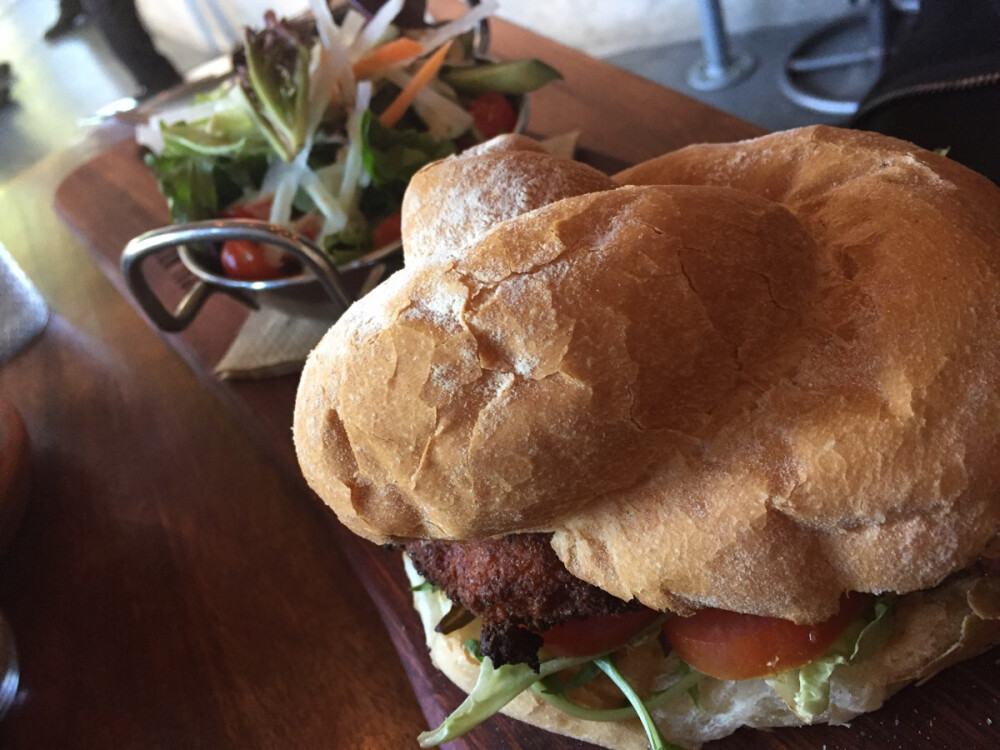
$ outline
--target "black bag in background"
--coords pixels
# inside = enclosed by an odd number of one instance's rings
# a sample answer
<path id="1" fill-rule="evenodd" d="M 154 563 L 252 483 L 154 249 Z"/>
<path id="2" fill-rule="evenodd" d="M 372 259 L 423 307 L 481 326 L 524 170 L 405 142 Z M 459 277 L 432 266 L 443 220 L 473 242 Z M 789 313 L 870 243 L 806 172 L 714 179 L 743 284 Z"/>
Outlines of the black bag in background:
<path id="1" fill-rule="evenodd" d="M 949 157 L 983 174 L 1000 185 L 1000 0 L 921 0 L 920 9 L 886 54 L 882 75 L 862 101 L 850 125 L 855 128 L 875 131 L 904 139 L 931 150 L 945 149 Z"/>

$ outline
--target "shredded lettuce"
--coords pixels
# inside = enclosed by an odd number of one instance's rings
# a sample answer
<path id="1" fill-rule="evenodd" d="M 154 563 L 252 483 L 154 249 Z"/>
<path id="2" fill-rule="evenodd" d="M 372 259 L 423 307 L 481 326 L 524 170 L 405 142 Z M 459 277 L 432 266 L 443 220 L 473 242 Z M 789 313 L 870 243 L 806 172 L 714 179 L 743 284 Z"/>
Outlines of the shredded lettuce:
<path id="1" fill-rule="evenodd" d="M 616 667 L 611 654 L 553 659 L 541 662 L 538 673 L 526 664 L 507 664 L 496 669 L 489 658 L 480 655 L 478 642 L 473 639 L 465 646 L 481 663 L 476 685 L 463 703 L 436 729 L 421 734 L 418 739 L 421 747 L 429 747 L 456 739 L 490 718 L 525 690 L 531 689 L 557 708 L 579 718 L 598 721 L 620 721 L 639 718 L 654 750 L 680 750 L 664 739 L 649 712 L 650 708 L 682 696 L 704 677 L 690 669 L 670 686 L 643 701 Z M 606 674 L 623 693 L 630 705 L 620 709 L 592 709 L 578 704 L 559 694 L 591 679 L 598 671 Z M 561 682 L 555 677 L 558 673 L 580 666 L 578 674 L 568 682 Z M 648 628 L 633 640 L 640 640 L 650 633 Z M 662 619 L 654 627 L 662 625 Z"/>
<path id="2" fill-rule="evenodd" d="M 411 592 L 435 592 L 440 591 L 440 588 L 429 581 L 423 580 L 422 582 L 414 584 L 410 587 Z"/>
<path id="3" fill-rule="evenodd" d="M 860 619 L 847 628 L 823 656 L 807 664 L 767 679 L 768 683 L 798 717 L 808 723 L 828 709 L 830 697 L 830 679 L 836 666 L 863 660 L 884 646 L 891 632 L 893 597 L 883 596 L 875 600 L 871 619 Z"/>
<path id="4" fill-rule="evenodd" d="M 457 739 L 494 715 L 525 690 L 531 689 L 566 713 L 588 719 L 603 721 L 617 721 L 640 718 L 654 749 L 675 750 L 661 736 L 646 707 L 657 705 L 682 695 L 703 676 L 691 670 L 666 689 L 657 692 L 644 702 L 628 684 L 615 666 L 609 654 L 559 658 L 542 661 L 537 672 L 526 664 L 510 664 L 494 667 L 490 658 L 481 654 L 479 641 L 471 638 L 463 645 L 481 664 L 476 684 L 466 699 L 435 729 L 421 734 L 418 738 L 421 747 L 429 747 Z M 580 706 L 560 694 L 586 683 L 600 672 L 607 674 L 623 692 L 631 705 L 621 709 L 599 710 Z M 627 642 L 638 643 L 647 639 L 662 626 L 664 618 L 659 618 Z M 407 559 L 407 574 L 415 590 L 419 590 L 421 579 Z M 579 671 L 567 681 L 560 679 L 557 674 L 579 667 Z"/>
<path id="5" fill-rule="evenodd" d="M 588 675 L 581 680 L 587 681 L 604 669 L 594 661 L 608 654 L 549 659 L 541 662 L 537 672 L 525 664 L 510 664 L 494 667 L 491 660 L 481 654 L 479 641 L 472 637 L 463 644 L 466 650 L 481 663 L 476 684 L 467 698 L 435 729 L 421 734 L 418 739 L 421 747 L 429 747 L 456 739 L 490 718 L 526 689 L 534 689 L 556 700 L 569 701 L 556 693 L 573 689 L 581 679 L 580 673 Z M 404 568 L 412 590 L 423 600 L 436 620 L 440 618 L 440 609 L 447 607 L 448 600 L 440 589 L 428 590 L 425 579 L 417 572 L 408 556 L 403 555 Z M 659 631 L 666 616 L 657 619 L 629 640 L 629 644 L 643 642 Z M 660 693 L 682 694 L 690 685 L 677 683 Z M 558 674 L 579 667 L 579 673 L 568 682 L 559 678 Z M 611 720 L 637 717 L 636 708 L 627 707 L 628 715 Z"/>
<path id="6" fill-rule="evenodd" d="M 581 705 L 567 698 L 563 693 L 578 687 L 575 677 L 563 685 L 556 683 L 557 689 L 550 689 L 553 681 L 549 678 L 533 685 L 531 689 L 554 707 L 569 715 L 590 721 L 607 722 L 624 721 L 638 717 L 636 708 L 632 705 L 611 709 L 596 709 Z M 654 692 L 643 701 L 645 708 L 650 709 L 673 702 L 686 694 L 690 695 L 706 677 L 692 668 L 684 662 L 680 662 L 680 668 L 674 681 L 668 687 Z M 597 672 L 602 671 L 596 660 L 581 668 L 580 672 L 584 672 L 592 665 Z"/>
<path id="7" fill-rule="evenodd" d="M 677 750 L 662 735 L 651 716 L 650 710 L 687 697 L 704 713 L 698 697 L 700 684 L 709 678 L 682 661 L 671 685 L 641 698 L 618 671 L 610 654 L 542 661 L 537 673 L 524 663 L 494 667 L 490 659 L 479 654 L 479 642 L 472 638 L 464 646 L 482 663 L 477 683 L 465 701 L 437 728 L 419 735 L 420 747 L 429 747 L 456 739 L 488 719 L 524 691 L 531 690 L 555 708 L 571 716 L 590 721 L 608 722 L 640 719 L 653 750 Z M 864 660 L 883 647 L 891 632 L 894 597 L 888 595 L 877 598 L 867 616 L 852 623 L 823 656 L 806 665 L 766 679 L 768 683 L 800 718 L 808 722 L 828 709 L 830 694 L 830 679 L 837 666 Z M 607 675 L 626 697 L 629 704 L 620 708 L 597 709 L 579 704 L 567 697 L 567 693 L 588 683 L 601 672 Z M 661 618 L 629 642 L 637 644 L 663 625 Z M 416 590 L 423 590 L 414 570 L 409 565 L 407 571 Z M 566 678 L 562 674 L 568 670 L 576 670 Z"/>
<path id="8" fill-rule="evenodd" d="M 495 669 L 489 657 L 483 657 L 477 682 L 465 701 L 437 728 L 419 735 L 418 740 L 421 747 L 431 747 L 458 738 L 493 716 L 511 701 L 540 679 L 562 670 L 571 668 L 591 661 L 590 657 L 556 659 L 542 662 L 538 673 L 526 664 L 505 664 Z"/>

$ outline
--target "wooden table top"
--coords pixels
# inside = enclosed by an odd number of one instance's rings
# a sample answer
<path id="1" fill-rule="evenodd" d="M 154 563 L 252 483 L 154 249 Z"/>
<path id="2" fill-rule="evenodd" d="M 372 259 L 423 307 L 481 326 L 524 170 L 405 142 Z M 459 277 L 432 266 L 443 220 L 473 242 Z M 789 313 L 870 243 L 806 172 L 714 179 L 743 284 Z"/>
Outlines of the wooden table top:
<path id="1" fill-rule="evenodd" d="M 350 536 L 303 485 L 294 460 L 289 429 L 296 377 L 220 383 L 211 370 L 245 314 L 234 302 L 214 298 L 188 332 L 162 335 L 133 309 L 118 270 L 117 257 L 129 237 L 165 222 L 167 213 L 123 126 L 105 127 L 77 149 L 53 155 L 0 189 L 0 237 L 54 311 L 46 333 L 0 369 L 0 396 L 14 404 L 24 418 L 31 445 L 32 485 L 24 518 L 0 564 L 0 607 L 17 636 L 22 670 L 20 694 L 0 728 L 3 748 L 415 748 L 415 736 L 462 698 L 429 664 L 396 556 Z M 546 136 L 581 128 L 583 155 L 610 170 L 695 141 L 721 141 L 756 135 L 758 128 L 507 24 L 496 23 L 492 45 L 498 57 L 540 56 L 566 76 L 532 99 L 531 132 Z M 855 721 L 853 729 L 819 727 L 789 732 L 739 733 L 717 747 L 868 747 L 904 738 L 947 746 L 956 735 L 975 748 L 996 735 L 986 719 L 999 723 L 996 656 L 989 654 L 941 675 L 923 689 L 904 691 L 879 713 Z M 456 743 L 455 747 L 583 747 L 500 718 Z M 455 4 L 443 0 L 434 7 L 451 12 Z"/>

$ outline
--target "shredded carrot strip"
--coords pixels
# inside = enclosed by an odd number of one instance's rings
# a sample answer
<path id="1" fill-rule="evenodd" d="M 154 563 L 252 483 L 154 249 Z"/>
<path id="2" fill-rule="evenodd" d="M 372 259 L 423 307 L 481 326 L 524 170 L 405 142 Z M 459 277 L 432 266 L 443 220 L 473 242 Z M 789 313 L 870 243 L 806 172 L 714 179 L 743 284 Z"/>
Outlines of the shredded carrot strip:
<path id="1" fill-rule="evenodd" d="M 430 82 L 438 72 L 442 65 L 452 42 L 448 41 L 430 56 L 396 98 L 382 114 L 379 118 L 380 123 L 385 127 L 391 127 L 396 124 L 416 97 L 420 90 Z"/>
<path id="2" fill-rule="evenodd" d="M 408 59 L 418 57 L 423 51 L 423 46 L 418 42 L 407 37 L 400 37 L 377 48 L 354 63 L 353 68 L 355 77 L 360 78 L 367 76 L 380 69 Z"/>

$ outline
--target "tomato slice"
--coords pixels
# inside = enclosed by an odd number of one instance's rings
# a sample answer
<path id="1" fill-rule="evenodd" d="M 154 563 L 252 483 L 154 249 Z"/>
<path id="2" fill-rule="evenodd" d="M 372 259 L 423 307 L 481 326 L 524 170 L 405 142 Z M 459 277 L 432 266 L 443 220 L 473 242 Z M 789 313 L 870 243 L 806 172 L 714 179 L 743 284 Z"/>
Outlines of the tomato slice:
<path id="1" fill-rule="evenodd" d="M 512 132 L 516 126 L 517 116 L 514 108 L 506 97 L 498 91 L 488 91 L 479 95 L 469 103 L 468 110 L 473 117 L 475 127 L 479 134 L 484 140 L 488 140 L 502 133 Z"/>
<path id="2" fill-rule="evenodd" d="M 401 213 L 397 212 L 388 216 L 379 223 L 375 229 L 372 236 L 372 244 L 374 248 L 381 248 L 400 239 L 401 235 Z"/>
<path id="3" fill-rule="evenodd" d="M 229 240 L 224 243 L 220 255 L 220 259 L 225 275 L 233 279 L 247 281 L 262 281 L 283 277 L 294 271 L 294 264 L 291 258 L 277 249 L 247 240 Z"/>
<path id="4" fill-rule="evenodd" d="M 583 656 L 607 652 L 621 645 L 653 622 L 659 613 L 647 609 L 643 609 L 616 615 L 595 615 L 585 619 L 566 621 L 540 634 L 543 639 L 542 649 L 548 656 L 555 657 Z"/>
<path id="5" fill-rule="evenodd" d="M 267 196 L 252 202 L 234 205 L 222 210 L 221 215 L 226 218 L 245 218 L 263 220 L 269 220 L 271 207 L 273 200 L 273 196 Z"/>
<path id="6" fill-rule="evenodd" d="M 824 653 L 849 624 L 863 612 L 870 598 L 859 593 L 842 597 L 839 613 L 826 621 L 813 625 L 799 625 L 787 620 L 744 614 L 712 608 L 703 609 L 688 617 L 673 617 L 665 622 L 663 630 L 672 647 L 682 659 L 699 671 L 719 679 L 739 680 L 770 675 L 808 663 Z"/>

